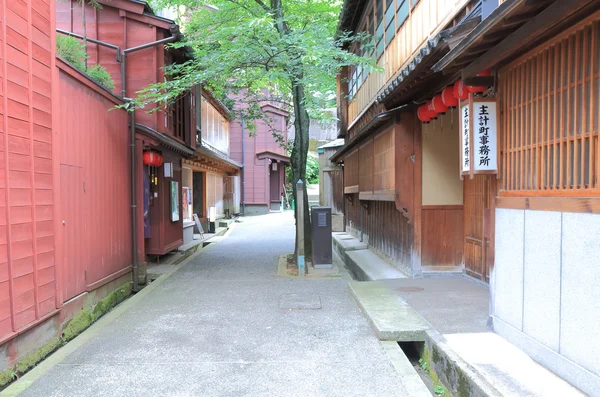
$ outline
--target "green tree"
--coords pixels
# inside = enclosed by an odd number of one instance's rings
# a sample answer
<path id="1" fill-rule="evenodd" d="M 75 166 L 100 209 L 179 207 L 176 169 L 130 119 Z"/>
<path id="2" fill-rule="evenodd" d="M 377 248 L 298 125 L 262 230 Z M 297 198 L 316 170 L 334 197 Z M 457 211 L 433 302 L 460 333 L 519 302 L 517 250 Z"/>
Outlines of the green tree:
<path id="1" fill-rule="evenodd" d="M 151 86 L 140 92 L 137 101 L 138 107 L 154 103 L 166 103 L 197 84 L 202 84 L 215 95 L 231 106 L 235 98 L 237 118 L 243 118 L 249 125 L 261 118 L 260 103 L 265 100 L 278 101 L 291 107 L 296 134 L 291 151 L 292 177 L 294 182 L 301 179 L 306 184 L 307 161 L 309 142 L 309 116 L 319 120 L 329 116 L 320 110 L 335 107 L 335 80 L 341 66 L 361 63 L 373 67 L 374 61 L 358 57 L 344 50 L 350 41 L 362 39 L 336 30 L 341 6 L 341 0 L 154 0 L 157 7 L 183 7 L 187 10 L 183 16 L 185 40 L 172 45 L 176 47 L 191 47 L 195 59 L 166 69 L 170 76 L 165 82 Z M 311 240 L 307 191 L 302 198 L 295 198 L 304 200 L 306 257 L 310 257 Z M 283 136 L 287 131 L 273 131 L 273 135 Z"/>

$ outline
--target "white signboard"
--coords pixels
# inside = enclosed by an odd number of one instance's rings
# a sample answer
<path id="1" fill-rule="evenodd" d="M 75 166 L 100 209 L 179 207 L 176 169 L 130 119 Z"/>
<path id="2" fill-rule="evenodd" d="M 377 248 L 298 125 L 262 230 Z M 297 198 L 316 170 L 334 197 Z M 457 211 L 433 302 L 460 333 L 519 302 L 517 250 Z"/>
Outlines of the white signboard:
<path id="1" fill-rule="evenodd" d="M 473 151 L 472 155 L 474 171 L 475 173 L 483 171 L 497 171 L 497 122 L 496 101 L 475 101 L 473 104 Z"/>
<path id="2" fill-rule="evenodd" d="M 460 109 L 461 131 L 461 173 L 470 173 L 470 161 L 471 157 L 470 152 L 470 135 L 470 125 L 469 104 L 465 103 Z"/>

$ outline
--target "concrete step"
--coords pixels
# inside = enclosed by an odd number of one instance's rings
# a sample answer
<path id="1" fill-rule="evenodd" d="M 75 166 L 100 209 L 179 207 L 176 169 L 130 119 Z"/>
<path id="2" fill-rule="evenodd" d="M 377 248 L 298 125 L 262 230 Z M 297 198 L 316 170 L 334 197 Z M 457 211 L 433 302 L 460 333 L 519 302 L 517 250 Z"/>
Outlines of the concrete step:
<path id="1" fill-rule="evenodd" d="M 346 251 L 346 265 L 351 270 L 358 280 L 363 281 L 372 281 L 393 279 L 408 278 L 404 274 L 390 264 L 382 258 L 369 249 L 363 250 Z"/>
<path id="2" fill-rule="evenodd" d="M 339 254 L 344 259 L 345 255 L 347 251 L 359 250 L 363 250 L 367 249 L 367 243 L 361 242 L 350 234 L 346 232 L 333 232 L 332 235 L 334 247 Z"/>
<path id="3" fill-rule="evenodd" d="M 227 228 L 236 221 L 234 220 L 236 219 L 219 219 L 217 222 L 217 227 L 222 227 Z"/>
<path id="4" fill-rule="evenodd" d="M 375 333 L 380 340 L 385 341 L 411 342 L 416 341 L 425 341 L 426 335 L 426 331 L 430 328 L 429 324 L 412 309 L 405 301 L 400 298 L 385 285 L 381 282 L 363 282 L 353 281 L 349 283 L 351 292 L 363 312 L 369 320 Z"/>

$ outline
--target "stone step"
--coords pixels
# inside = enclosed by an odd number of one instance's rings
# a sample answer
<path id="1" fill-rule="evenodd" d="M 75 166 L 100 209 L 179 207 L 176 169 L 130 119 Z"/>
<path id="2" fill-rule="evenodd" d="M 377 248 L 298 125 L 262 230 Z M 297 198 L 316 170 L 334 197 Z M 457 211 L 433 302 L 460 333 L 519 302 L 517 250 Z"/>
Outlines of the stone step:
<path id="1" fill-rule="evenodd" d="M 416 341 L 425 341 L 426 336 L 426 332 L 430 327 L 428 323 L 420 316 L 403 300 L 381 282 L 374 281 L 368 282 L 350 281 L 349 286 L 352 294 L 363 312 L 369 320 L 375 333 L 380 340 L 385 341 L 411 342 Z"/>

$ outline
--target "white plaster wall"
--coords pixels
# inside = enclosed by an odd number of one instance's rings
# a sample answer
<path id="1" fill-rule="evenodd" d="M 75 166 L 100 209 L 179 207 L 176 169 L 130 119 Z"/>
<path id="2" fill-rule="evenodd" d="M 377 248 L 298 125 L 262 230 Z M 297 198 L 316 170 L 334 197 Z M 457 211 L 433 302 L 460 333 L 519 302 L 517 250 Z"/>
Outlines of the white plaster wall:
<path id="1" fill-rule="evenodd" d="M 494 330 L 522 348 L 538 361 L 547 366 L 584 391 L 595 390 L 600 383 L 600 291 L 600 215 L 505 209 L 497 209 L 496 214 L 496 254 L 491 286 L 492 306 L 491 311 L 494 318 Z"/>
<path id="2" fill-rule="evenodd" d="M 562 225 L 562 279 L 561 314 L 560 353 L 588 369 L 600 377 L 600 215 L 564 213 Z"/>
<path id="3" fill-rule="evenodd" d="M 559 348 L 560 304 L 561 229 L 561 213 L 557 212 L 525 211 L 524 251 L 523 326 L 523 332 L 557 352 Z"/>
<path id="4" fill-rule="evenodd" d="M 496 214 L 496 228 L 494 277 L 493 294 L 494 300 L 493 305 L 495 314 L 513 327 L 522 330 L 523 326 L 523 268 L 524 224 L 525 216 L 523 210 L 515 210 L 497 209 Z"/>

